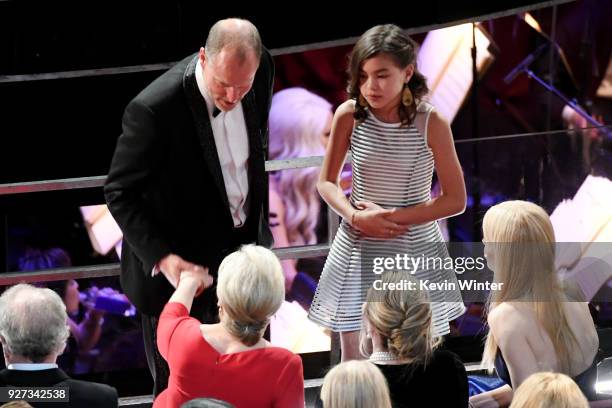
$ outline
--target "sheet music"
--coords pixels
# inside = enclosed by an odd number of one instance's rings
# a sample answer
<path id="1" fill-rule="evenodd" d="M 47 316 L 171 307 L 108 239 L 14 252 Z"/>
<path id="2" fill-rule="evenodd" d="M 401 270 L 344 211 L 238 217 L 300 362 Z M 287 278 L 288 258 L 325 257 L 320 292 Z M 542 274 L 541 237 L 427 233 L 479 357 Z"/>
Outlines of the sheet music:
<path id="1" fill-rule="evenodd" d="M 449 122 L 453 120 L 464 101 L 472 85 L 472 59 L 471 55 L 472 41 L 472 24 L 467 24 L 460 25 L 432 31 L 428 33 L 419 51 L 418 60 L 418 68 L 426 76 L 430 93 L 429 100 L 436 108 Z M 478 28 L 476 32 L 477 62 L 477 71 L 482 71 L 494 57 L 488 50 L 489 40 Z"/>

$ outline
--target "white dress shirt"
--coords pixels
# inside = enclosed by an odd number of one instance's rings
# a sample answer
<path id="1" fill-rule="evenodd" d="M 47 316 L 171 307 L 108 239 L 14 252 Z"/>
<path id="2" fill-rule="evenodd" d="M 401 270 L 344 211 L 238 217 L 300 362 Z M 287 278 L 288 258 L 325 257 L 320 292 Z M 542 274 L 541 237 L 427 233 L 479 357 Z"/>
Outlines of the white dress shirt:
<path id="1" fill-rule="evenodd" d="M 198 59 L 195 75 L 198 87 L 206 102 L 222 172 L 223 178 L 231 213 L 235 227 L 241 227 L 245 222 L 248 210 L 246 201 L 249 187 L 248 180 L 248 170 L 249 144 L 248 136 L 241 102 L 235 108 L 228 112 L 221 111 L 216 118 L 212 116 L 215 105 L 205 86 L 202 67 Z"/>
<path id="2" fill-rule="evenodd" d="M 206 103 L 222 173 L 234 227 L 240 227 L 244 225 L 248 212 L 248 206 L 247 197 L 249 188 L 248 179 L 249 140 L 244 117 L 242 102 L 229 112 L 221 111 L 216 117 L 212 116 L 215 106 L 212 98 L 208 93 L 204 82 L 202 66 L 198 59 L 195 75 L 198 87 Z M 160 272 L 159 264 L 155 264 L 151 275 L 155 276 Z"/>
<path id="3" fill-rule="evenodd" d="M 7 369 L 11 370 L 32 371 L 37 371 L 58 368 L 58 365 L 55 363 L 15 363 L 7 365 Z"/>

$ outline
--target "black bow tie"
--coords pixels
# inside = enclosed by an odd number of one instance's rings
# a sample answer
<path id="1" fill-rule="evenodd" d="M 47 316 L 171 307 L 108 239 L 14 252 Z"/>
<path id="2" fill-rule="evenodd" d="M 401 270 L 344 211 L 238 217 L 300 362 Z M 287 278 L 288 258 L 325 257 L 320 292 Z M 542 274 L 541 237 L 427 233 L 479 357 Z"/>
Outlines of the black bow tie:
<path id="1" fill-rule="evenodd" d="M 221 112 L 221 110 L 219 108 L 215 106 L 212 114 L 213 118 L 216 118 Z"/>

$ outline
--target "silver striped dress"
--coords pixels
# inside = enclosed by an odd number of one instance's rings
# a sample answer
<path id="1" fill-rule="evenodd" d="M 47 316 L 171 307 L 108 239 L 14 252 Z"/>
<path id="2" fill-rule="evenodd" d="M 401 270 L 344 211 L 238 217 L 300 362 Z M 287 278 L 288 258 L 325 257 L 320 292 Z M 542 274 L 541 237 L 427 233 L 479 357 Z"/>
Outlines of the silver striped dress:
<path id="1" fill-rule="evenodd" d="M 418 257 L 447 257 L 448 253 L 439 227 L 435 221 L 413 226 L 404 234 L 393 239 L 365 237 L 343 220 L 334 239 L 321 276 L 308 316 L 313 322 L 337 332 L 360 330 L 361 324 L 361 309 L 367 291 L 379 277 L 371 270 L 371 263 L 364 267 L 374 257 L 394 257 L 399 254 Z M 399 123 L 384 123 L 368 113 L 367 118 L 355 127 L 351 136 L 352 168 L 352 190 L 350 201 L 353 206 L 356 201 L 371 201 L 385 208 L 412 206 L 430 200 L 431 185 L 434 168 L 433 153 L 427 144 L 426 135 L 422 135 L 415 126 L 401 127 Z M 413 271 L 416 279 L 434 282 L 454 282 L 457 290 L 436 290 L 428 292 L 432 310 L 432 329 L 435 335 L 449 334 L 449 322 L 464 313 L 465 309 L 454 271 L 447 269 L 421 268 Z M 422 102 L 418 109 L 425 117 L 425 130 L 433 106 Z"/>

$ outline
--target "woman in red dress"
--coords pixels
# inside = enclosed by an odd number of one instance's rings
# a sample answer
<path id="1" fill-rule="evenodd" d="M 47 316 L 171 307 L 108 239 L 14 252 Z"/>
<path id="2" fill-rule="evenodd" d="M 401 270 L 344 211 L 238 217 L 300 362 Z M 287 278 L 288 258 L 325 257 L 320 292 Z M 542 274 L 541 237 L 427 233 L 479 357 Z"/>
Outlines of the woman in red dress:
<path id="1" fill-rule="evenodd" d="M 204 324 L 189 315 L 193 299 L 200 287 L 208 288 L 213 282 L 206 270 L 183 271 L 177 288 L 160 316 L 157 333 L 157 343 L 161 354 L 168 362 L 170 369 L 169 386 L 155 399 L 154 408 L 167 407 L 178 407 L 188 400 L 199 397 L 209 397 L 229 402 L 237 408 L 246 407 L 304 407 L 304 392 L 302 363 L 300 357 L 285 349 L 273 346 L 261 337 L 271 317 L 279 308 L 284 298 L 284 279 L 280 263 L 272 252 L 262 247 L 247 245 L 226 257 L 219 267 L 217 289 L 220 323 L 214 324 Z"/>

